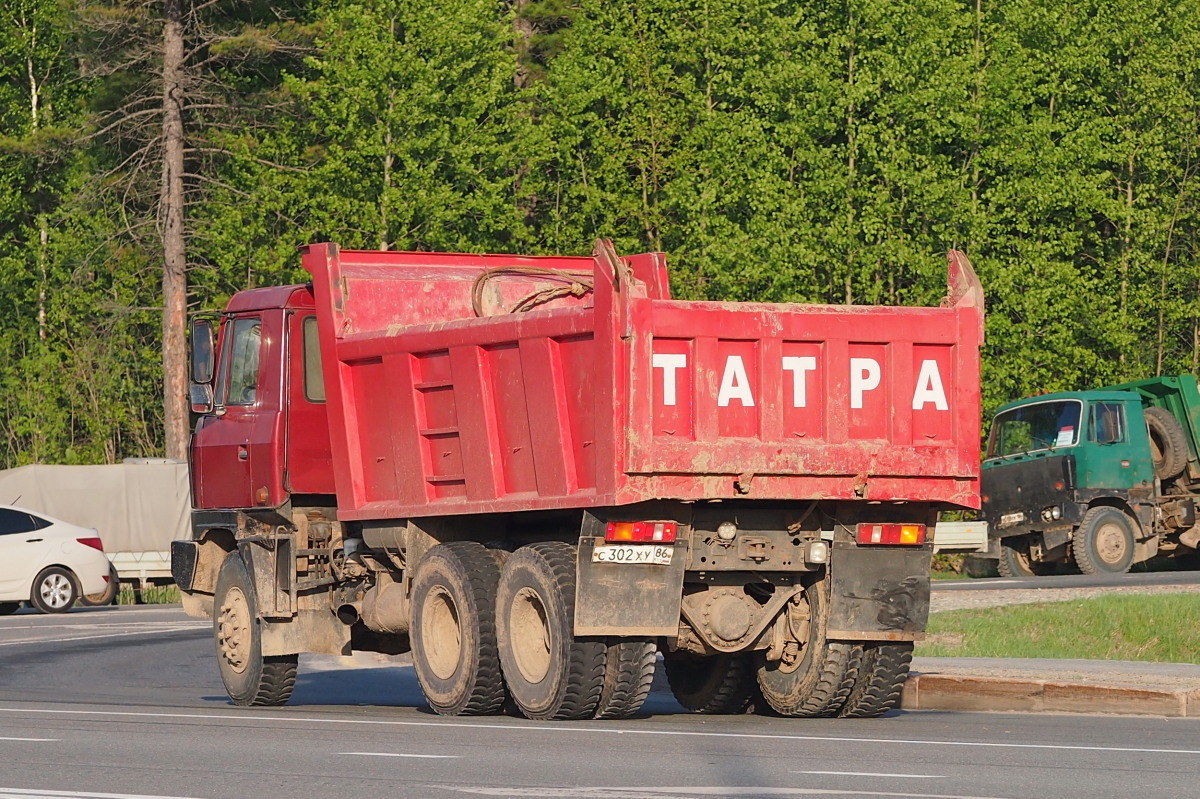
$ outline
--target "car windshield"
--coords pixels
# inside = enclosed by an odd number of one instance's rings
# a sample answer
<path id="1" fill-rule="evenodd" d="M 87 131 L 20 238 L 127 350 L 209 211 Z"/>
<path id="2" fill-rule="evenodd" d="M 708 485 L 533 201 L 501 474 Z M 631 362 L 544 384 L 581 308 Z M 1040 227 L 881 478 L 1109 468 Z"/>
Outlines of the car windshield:
<path id="1" fill-rule="evenodd" d="M 1078 439 L 1082 403 L 1074 400 L 1041 403 L 1019 407 L 999 414 L 993 424 L 988 451 L 988 458 L 1007 456 L 1076 445 Z"/>

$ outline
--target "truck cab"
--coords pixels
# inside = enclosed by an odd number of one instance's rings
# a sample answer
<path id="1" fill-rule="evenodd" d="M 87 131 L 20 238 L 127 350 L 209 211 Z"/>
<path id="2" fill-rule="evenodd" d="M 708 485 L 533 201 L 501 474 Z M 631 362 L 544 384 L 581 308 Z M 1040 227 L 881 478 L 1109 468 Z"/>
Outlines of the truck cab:
<path id="1" fill-rule="evenodd" d="M 193 506 L 197 509 L 234 509 L 277 508 L 294 494 L 332 496 L 335 492 L 314 297 L 308 285 L 246 290 L 235 295 L 219 319 L 197 319 L 193 326 L 193 348 L 219 354 L 217 375 L 194 374 L 193 412 L 200 413 L 191 443 Z M 195 358 L 193 368 L 202 370 L 211 359 Z"/>
<path id="2" fill-rule="evenodd" d="M 1158 553 L 1160 529 L 1194 525 L 1192 502 L 1182 491 L 1181 466 L 1165 465 L 1167 453 L 1178 465 L 1187 461 L 1188 448 L 1181 423 L 1162 400 L 1161 379 L 1089 391 L 1055 393 L 1023 399 L 1001 407 L 994 418 L 981 472 L 982 515 L 989 525 L 990 555 L 999 559 L 999 572 L 1006 577 L 1047 574 L 1072 561 L 1085 573 L 1120 573 Z"/>

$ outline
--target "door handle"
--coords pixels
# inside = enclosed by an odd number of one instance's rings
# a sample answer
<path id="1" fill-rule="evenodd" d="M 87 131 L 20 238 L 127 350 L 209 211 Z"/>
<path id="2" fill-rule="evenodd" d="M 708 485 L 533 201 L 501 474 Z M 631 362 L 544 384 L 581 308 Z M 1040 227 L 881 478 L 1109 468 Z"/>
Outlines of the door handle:
<path id="1" fill-rule="evenodd" d="M 26 539 L 26 543 L 42 542 L 45 539 L 39 538 L 33 538 L 29 539 Z"/>

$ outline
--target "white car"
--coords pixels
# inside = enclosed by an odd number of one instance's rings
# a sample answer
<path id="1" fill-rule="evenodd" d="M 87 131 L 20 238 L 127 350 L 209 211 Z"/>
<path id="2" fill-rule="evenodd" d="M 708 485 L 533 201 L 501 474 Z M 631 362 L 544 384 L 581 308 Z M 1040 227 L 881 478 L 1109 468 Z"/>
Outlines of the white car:
<path id="1" fill-rule="evenodd" d="M 12 506 L 0 505 L 0 615 L 13 614 L 25 600 L 43 613 L 60 613 L 69 610 L 82 594 L 98 594 L 106 590 L 110 577 L 110 563 L 103 550 L 103 544 L 97 531 Z"/>

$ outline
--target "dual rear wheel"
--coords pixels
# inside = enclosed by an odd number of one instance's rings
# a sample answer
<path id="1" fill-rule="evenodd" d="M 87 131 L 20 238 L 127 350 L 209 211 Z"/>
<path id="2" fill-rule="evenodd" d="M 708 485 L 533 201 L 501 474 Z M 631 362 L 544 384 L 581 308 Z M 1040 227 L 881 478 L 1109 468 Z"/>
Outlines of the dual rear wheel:
<path id="1" fill-rule="evenodd" d="M 434 711 L 448 715 L 479 715 L 499 712 L 505 705 L 531 719 L 623 718 L 636 713 L 648 695 L 653 677 L 656 647 L 652 640 L 584 638 L 573 635 L 575 584 L 575 548 L 563 542 L 545 542 L 529 545 L 501 558 L 474 542 L 454 542 L 433 547 L 419 563 L 413 582 L 411 632 L 415 673 Z"/>

